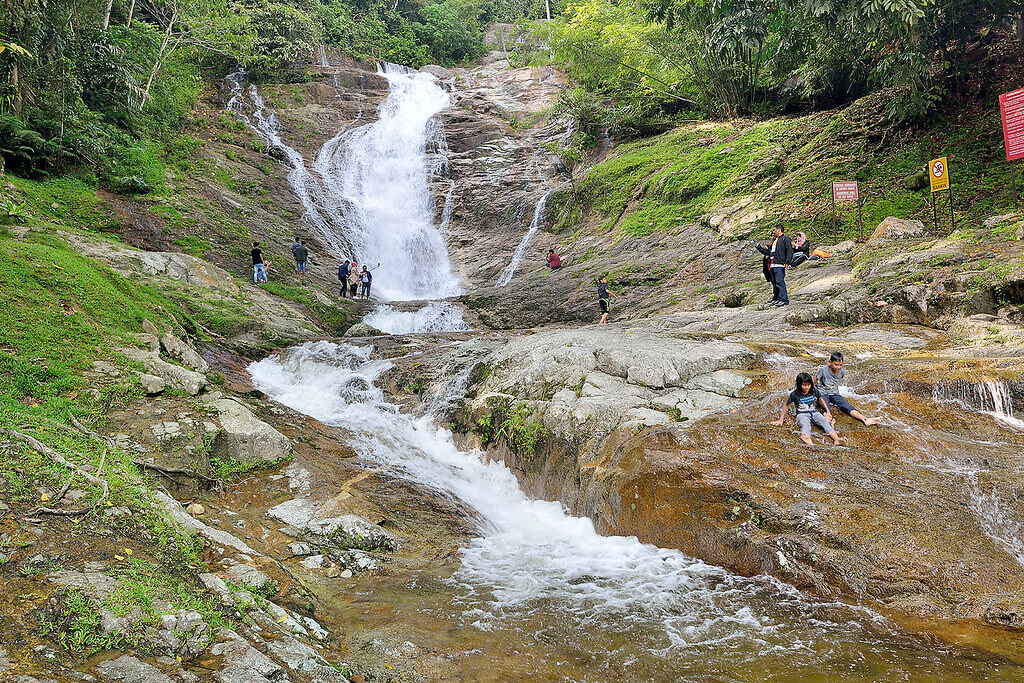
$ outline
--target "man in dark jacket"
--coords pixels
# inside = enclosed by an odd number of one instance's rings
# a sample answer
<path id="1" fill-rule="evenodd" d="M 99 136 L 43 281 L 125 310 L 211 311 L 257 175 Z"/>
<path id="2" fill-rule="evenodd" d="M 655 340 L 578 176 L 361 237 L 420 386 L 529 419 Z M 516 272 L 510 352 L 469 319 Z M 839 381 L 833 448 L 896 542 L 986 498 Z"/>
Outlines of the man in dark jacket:
<path id="1" fill-rule="evenodd" d="M 788 294 L 785 282 L 785 273 L 793 257 L 793 246 L 789 237 L 784 234 L 784 227 L 777 225 L 774 230 L 772 242 L 768 245 L 756 244 L 757 250 L 765 256 L 764 265 L 766 276 L 773 288 L 773 298 L 769 303 L 776 306 L 784 306 L 789 304 Z"/>
<path id="2" fill-rule="evenodd" d="M 341 283 L 340 293 L 343 298 L 346 298 L 349 285 L 348 282 L 350 271 L 350 260 L 345 260 L 344 264 L 340 265 L 338 271 L 338 279 Z"/>

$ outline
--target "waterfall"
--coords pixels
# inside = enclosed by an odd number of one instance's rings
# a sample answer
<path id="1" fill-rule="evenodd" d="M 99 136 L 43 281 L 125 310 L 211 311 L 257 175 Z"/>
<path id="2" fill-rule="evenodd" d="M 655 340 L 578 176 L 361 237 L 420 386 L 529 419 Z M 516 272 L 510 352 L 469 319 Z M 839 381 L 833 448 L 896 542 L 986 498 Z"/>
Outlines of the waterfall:
<path id="1" fill-rule="evenodd" d="M 932 393 L 933 400 L 944 402 L 951 402 L 967 410 L 975 410 L 991 416 L 999 423 L 1024 431 L 1024 421 L 1014 416 L 1013 399 L 1009 386 L 1004 380 L 985 380 L 981 382 L 970 382 L 962 380 L 933 384 Z"/>
<path id="2" fill-rule="evenodd" d="M 390 93 L 378 108 L 378 121 L 338 133 L 320 148 L 309 171 L 301 154 L 281 141 L 279 119 L 267 106 L 254 85 L 244 88 L 245 72 L 240 70 L 227 77 L 233 95 L 227 106 L 272 147 L 283 152 L 291 168 L 287 177 L 305 210 L 303 222 L 338 259 L 353 255 L 361 264 L 382 264 L 374 273 L 374 292 L 389 300 L 445 298 L 462 292 L 460 280 L 452 273 L 443 234 L 433 223 L 433 207 L 429 189 L 429 176 L 445 166 L 443 132 L 435 116 L 449 103 L 449 95 L 429 76 L 394 65 L 386 65 L 378 72 L 389 81 Z M 428 147 L 440 152 L 428 155 Z M 322 63 L 327 53 L 320 53 Z"/>
<path id="3" fill-rule="evenodd" d="M 363 322 L 383 332 L 391 334 L 423 333 L 457 331 L 467 331 L 472 328 L 464 321 L 461 310 L 449 302 L 431 302 L 417 311 L 400 311 L 386 305 L 380 305 L 363 318 Z"/>
<path id="4" fill-rule="evenodd" d="M 533 237 L 544 221 L 546 206 L 550 196 L 556 191 L 552 189 L 545 193 L 536 205 L 530 226 L 518 245 L 508 266 L 503 270 L 498 279 L 497 286 L 503 287 L 508 285 L 525 254 Z"/>
<path id="5" fill-rule="evenodd" d="M 281 126 L 275 112 L 268 108 L 254 84 L 246 85 L 246 72 L 240 69 L 226 77 L 232 94 L 226 109 L 235 113 L 245 124 L 265 141 L 269 149 L 277 150 L 284 155 L 290 168 L 286 177 L 305 210 L 302 220 L 304 225 L 315 233 L 320 241 L 336 255 L 348 253 L 352 248 L 344 236 L 343 205 L 336 197 L 324 191 L 318 179 L 310 173 L 301 154 L 283 141 L 280 135 Z"/>
<path id="6" fill-rule="evenodd" d="M 360 263 L 382 265 L 375 272 L 374 289 L 386 299 L 403 300 L 442 298 L 462 293 L 461 283 L 452 273 L 443 232 L 433 224 L 433 205 L 429 190 L 430 174 L 445 164 L 444 154 L 428 155 L 428 148 L 444 150 L 443 132 L 435 117 L 449 102 L 449 96 L 430 75 L 410 71 L 395 65 L 385 65 L 380 72 L 389 81 L 390 93 L 378 108 L 378 120 L 335 136 L 320 149 L 313 163 L 330 195 L 345 199 L 345 236 Z"/>

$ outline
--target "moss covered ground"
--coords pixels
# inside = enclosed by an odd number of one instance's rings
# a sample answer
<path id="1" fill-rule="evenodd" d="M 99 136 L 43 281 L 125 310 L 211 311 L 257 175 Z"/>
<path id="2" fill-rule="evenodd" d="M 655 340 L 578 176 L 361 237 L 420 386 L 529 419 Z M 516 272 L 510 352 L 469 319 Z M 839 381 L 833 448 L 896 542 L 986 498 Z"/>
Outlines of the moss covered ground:
<path id="1" fill-rule="evenodd" d="M 658 232 L 672 233 L 722 207 L 753 196 L 752 209 L 764 210 L 764 217 L 733 237 L 746 237 L 752 229 L 766 232 L 775 224 L 809 232 L 815 241 L 828 243 L 858 236 L 857 212 L 853 204 L 839 205 L 833 225 L 830 183 L 834 180 L 858 180 L 863 201 L 863 221 L 867 235 L 886 216 L 923 220 L 931 234 L 945 235 L 951 232 L 947 194 L 938 195 L 938 221 L 933 223 L 929 189 L 909 188 L 931 158 L 948 156 L 957 226 L 978 226 L 987 217 L 1013 210 L 1009 164 L 1005 163 L 997 102 L 971 100 L 955 103 L 926 128 L 894 127 L 884 121 L 884 106 L 891 93 L 881 92 L 834 111 L 763 121 L 737 121 L 686 125 L 656 137 L 622 145 L 585 173 L 575 197 L 568 190 L 558 196 L 553 214 L 557 230 L 582 228 L 587 231 L 615 231 L 622 236 L 643 236 Z"/>

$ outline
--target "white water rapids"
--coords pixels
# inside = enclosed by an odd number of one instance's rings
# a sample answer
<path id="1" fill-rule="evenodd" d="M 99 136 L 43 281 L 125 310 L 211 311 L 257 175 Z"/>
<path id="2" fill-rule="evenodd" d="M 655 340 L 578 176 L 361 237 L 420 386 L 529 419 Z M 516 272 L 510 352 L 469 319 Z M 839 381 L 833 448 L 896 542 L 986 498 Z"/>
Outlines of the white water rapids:
<path id="1" fill-rule="evenodd" d="M 465 452 L 456 447 L 449 432 L 436 426 L 431 416 L 417 418 L 399 412 L 374 384 L 389 363 L 372 359 L 372 348 L 312 341 L 249 366 L 255 386 L 275 400 L 330 425 L 342 426 L 354 435 L 351 444 L 360 456 L 395 475 L 459 501 L 476 512 L 479 536 L 462 550 L 462 564 L 453 577 L 465 621 L 485 630 L 513 628 L 524 619 L 560 634 L 574 634 L 574 645 L 602 658 L 625 656 L 608 650 L 606 639 L 629 638 L 633 647 L 669 667 L 679 653 L 699 654 L 708 671 L 729 669 L 745 661 L 775 659 L 795 668 L 850 656 L 848 649 L 890 647 L 893 635 L 884 621 L 864 609 L 807 600 L 797 591 L 769 577 L 743 578 L 674 551 L 640 543 L 636 538 L 598 536 L 589 519 L 569 516 L 560 503 L 527 499 L 513 474 L 501 463 L 485 462 L 479 452 Z"/>

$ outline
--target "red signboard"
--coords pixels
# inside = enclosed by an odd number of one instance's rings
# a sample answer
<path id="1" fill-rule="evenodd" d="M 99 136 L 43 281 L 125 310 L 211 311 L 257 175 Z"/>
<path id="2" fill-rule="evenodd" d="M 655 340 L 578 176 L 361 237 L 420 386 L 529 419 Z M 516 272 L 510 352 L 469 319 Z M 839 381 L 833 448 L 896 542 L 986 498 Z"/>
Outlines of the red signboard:
<path id="1" fill-rule="evenodd" d="M 836 181 L 832 183 L 833 199 L 836 202 L 855 202 L 859 199 L 858 188 L 858 183 L 855 181 Z"/>
<path id="2" fill-rule="evenodd" d="M 1024 157 L 1024 89 L 1019 89 L 1012 92 L 1000 95 L 1000 107 L 1002 119 L 1006 157 L 1008 161 L 1013 161 Z"/>

